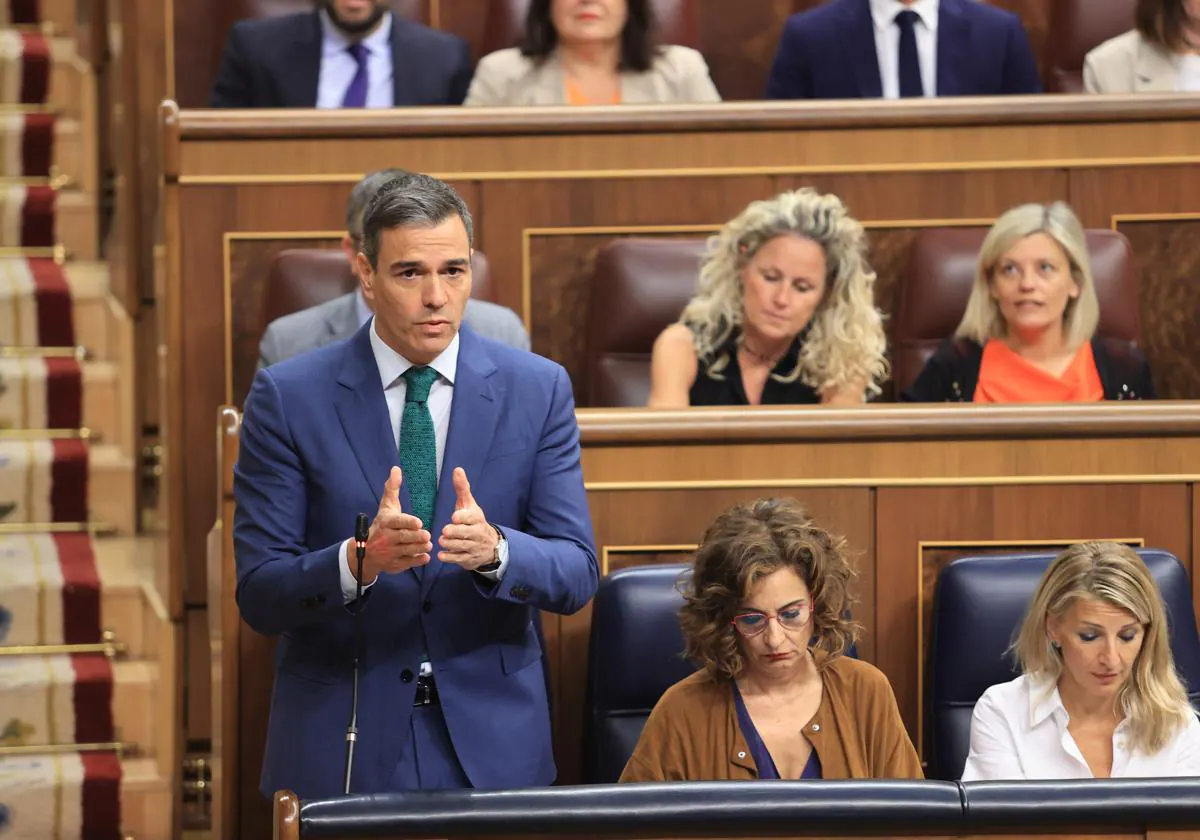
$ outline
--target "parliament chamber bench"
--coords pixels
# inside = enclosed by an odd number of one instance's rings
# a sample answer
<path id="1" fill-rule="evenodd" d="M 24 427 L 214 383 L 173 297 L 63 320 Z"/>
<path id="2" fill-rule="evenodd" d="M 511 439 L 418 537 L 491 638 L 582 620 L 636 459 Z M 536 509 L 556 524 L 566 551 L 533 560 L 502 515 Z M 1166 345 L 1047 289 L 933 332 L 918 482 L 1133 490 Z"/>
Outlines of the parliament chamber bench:
<path id="1" fill-rule="evenodd" d="M 702 782 L 589 786 L 513 791 L 450 791 L 344 797 L 303 802 L 287 790 L 275 794 L 273 836 L 278 840 L 309 838 L 424 838 L 431 840 L 465 840 L 478 837 L 503 838 L 695 838 L 820 837 L 843 840 L 861 837 L 926 838 L 1007 838 L 1011 840 L 1099 840 L 1193 840 L 1200 835 L 1200 779 L 1149 779 L 1034 782 L 791 781 L 706 783 Z"/>
<path id="2" fill-rule="evenodd" d="M 1067 545 L 1087 539 L 1110 539 L 1178 558 L 1168 600 L 1193 624 L 1200 593 L 1194 571 L 1200 548 L 1200 497 L 1195 494 L 1200 458 L 1200 414 L 1190 402 L 1019 407 L 873 405 L 857 409 L 791 408 L 653 410 L 583 409 L 579 411 L 584 475 L 602 574 L 687 561 L 708 523 L 729 505 L 764 496 L 792 495 L 805 503 L 819 523 L 847 537 L 858 572 L 853 617 L 865 627 L 857 652 L 889 677 L 910 736 L 928 765 L 932 741 L 925 713 L 934 687 L 929 668 L 937 587 L 942 571 L 961 557 L 995 554 L 1052 554 Z M 228 528 L 233 516 L 232 469 L 237 453 L 239 412 L 230 406 L 220 412 L 220 513 L 209 534 L 209 625 L 213 665 L 214 823 L 264 831 L 270 807 L 257 790 L 272 679 L 272 640 L 254 633 L 240 620 L 234 600 L 235 569 Z M 597 698 L 589 696 L 594 604 L 571 616 L 542 614 L 559 780 L 565 786 L 596 778 L 587 737 Z M 1194 670 L 1200 665 L 1194 630 L 1187 655 L 1176 654 Z"/>

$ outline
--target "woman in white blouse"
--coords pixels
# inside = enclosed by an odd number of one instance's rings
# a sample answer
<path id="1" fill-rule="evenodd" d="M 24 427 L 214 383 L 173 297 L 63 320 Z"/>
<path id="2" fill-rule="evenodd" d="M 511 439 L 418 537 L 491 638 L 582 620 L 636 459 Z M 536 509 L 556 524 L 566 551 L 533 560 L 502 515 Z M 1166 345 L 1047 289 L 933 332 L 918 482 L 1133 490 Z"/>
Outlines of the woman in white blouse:
<path id="1" fill-rule="evenodd" d="M 1200 776 L 1200 722 L 1191 708 L 1173 662 L 1162 595 L 1141 558 L 1129 547 L 1104 541 L 1071 546 L 1049 566 L 1033 599 L 1013 648 L 1023 675 L 1012 681 L 990 687 L 974 708 L 969 753 L 962 781 L 995 780 Z"/>
<path id="2" fill-rule="evenodd" d="M 1083 74 L 1085 89 L 1091 93 L 1200 92 L 1200 0 L 1138 0 L 1135 17 L 1135 28 L 1100 45 L 1086 55 Z"/>

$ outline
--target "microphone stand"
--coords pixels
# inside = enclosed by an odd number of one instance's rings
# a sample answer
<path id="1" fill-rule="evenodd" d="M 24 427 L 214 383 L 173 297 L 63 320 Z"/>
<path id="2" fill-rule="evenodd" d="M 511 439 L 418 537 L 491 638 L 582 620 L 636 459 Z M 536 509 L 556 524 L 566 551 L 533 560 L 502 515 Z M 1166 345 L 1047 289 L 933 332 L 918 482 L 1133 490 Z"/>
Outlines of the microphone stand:
<path id="1" fill-rule="evenodd" d="M 358 732 L 357 725 L 358 685 L 362 632 L 361 607 L 363 563 L 369 531 L 369 520 L 366 514 L 359 513 L 356 518 L 355 542 L 357 566 L 355 608 L 355 640 L 353 656 L 352 701 L 350 718 L 346 733 L 346 750 L 344 774 L 344 792 L 347 796 L 350 792 L 353 758 Z"/>

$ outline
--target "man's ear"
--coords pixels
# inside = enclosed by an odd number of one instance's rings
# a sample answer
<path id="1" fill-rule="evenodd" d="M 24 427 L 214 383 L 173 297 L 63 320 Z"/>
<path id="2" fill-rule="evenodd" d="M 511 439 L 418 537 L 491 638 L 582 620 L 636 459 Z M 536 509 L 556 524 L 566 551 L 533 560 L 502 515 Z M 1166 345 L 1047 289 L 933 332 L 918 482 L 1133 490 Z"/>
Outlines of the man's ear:
<path id="1" fill-rule="evenodd" d="M 354 262 L 355 272 L 359 280 L 363 296 L 369 303 L 373 302 L 375 274 L 365 254 L 360 252 L 355 255 Z"/>

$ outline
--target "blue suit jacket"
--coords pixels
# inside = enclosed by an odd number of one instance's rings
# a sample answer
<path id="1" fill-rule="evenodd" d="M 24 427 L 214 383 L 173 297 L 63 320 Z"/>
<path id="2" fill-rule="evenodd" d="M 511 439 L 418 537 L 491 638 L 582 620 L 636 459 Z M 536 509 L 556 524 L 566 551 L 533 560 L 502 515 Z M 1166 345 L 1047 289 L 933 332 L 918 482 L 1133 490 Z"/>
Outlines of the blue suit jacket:
<path id="1" fill-rule="evenodd" d="M 279 17 L 240 21 L 230 29 L 217 75 L 210 93 L 211 108 L 312 108 L 316 107 L 322 51 L 322 31 L 318 12 L 307 12 Z M 393 13 L 391 43 L 394 72 L 394 106 L 459 105 L 464 99 L 474 71 L 468 45 L 462 38 L 406 20 Z"/>
<path id="2" fill-rule="evenodd" d="M 360 669 L 359 736 L 353 771 L 353 792 L 384 791 L 409 745 L 409 723 L 423 643 L 430 656 L 447 725 L 463 770 L 477 789 L 547 785 L 555 779 L 546 688 L 534 620 L 537 609 L 566 614 L 583 608 L 597 590 L 598 568 L 581 470 L 579 438 L 570 383 L 563 369 L 547 359 L 479 337 L 464 326 L 433 526 L 434 556 L 425 568 L 379 577 L 360 603 L 365 648 Z M 234 488 L 237 505 L 233 533 L 237 566 L 237 600 L 242 617 L 256 632 L 280 636 L 261 786 L 264 795 L 286 787 L 305 798 L 341 794 L 345 732 L 350 710 L 355 605 L 344 606 L 339 577 L 339 548 L 353 533 L 356 513 L 374 516 L 390 469 L 399 459 L 369 338 L 370 321 L 351 338 L 258 371 L 245 405 Z M 437 539 L 456 503 L 450 474 L 457 465 L 465 468 L 476 500 L 509 541 L 509 563 L 499 584 L 437 559 Z M 401 486 L 401 506 L 410 509 L 407 486 Z"/>
<path id="3" fill-rule="evenodd" d="M 788 17 L 767 84 L 766 99 L 827 99 L 878 98 L 883 96 L 869 0 L 832 0 L 825 5 Z M 937 37 L 937 96 L 970 96 L 1041 93 L 1042 87 L 1035 60 L 1023 25 L 1017 15 L 974 0 L 940 0 Z"/>

